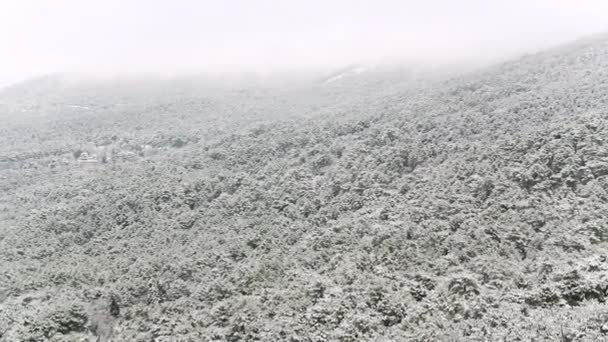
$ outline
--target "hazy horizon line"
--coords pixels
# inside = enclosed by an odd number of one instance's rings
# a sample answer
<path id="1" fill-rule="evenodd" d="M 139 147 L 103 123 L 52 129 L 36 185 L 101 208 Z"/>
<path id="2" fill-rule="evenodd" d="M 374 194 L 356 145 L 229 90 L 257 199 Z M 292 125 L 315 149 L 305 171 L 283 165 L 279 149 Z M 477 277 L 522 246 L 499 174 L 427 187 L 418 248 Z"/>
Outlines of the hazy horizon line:
<path id="1" fill-rule="evenodd" d="M 412 72 L 468 72 L 514 61 L 525 57 L 603 38 L 608 38 L 608 30 L 596 33 L 582 35 L 574 39 L 545 46 L 498 54 L 489 58 L 470 58 L 435 60 L 423 62 L 419 60 L 401 61 L 396 57 L 388 58 L 384 60 L 372 60 L 339 64 L 282 67 L 272 68 L 239 67 L 210 69 L 198 68 L 185 68 L 181 70 L 169 70 L 169 68 L 159 68 L 155 70 L 128 70 L 129 68 L 117 68 L 105 70 L 58 70 L 39 74 L 14 81 L 0 82 L 0 91 L 29 82 L 57 77 L 69 82 L 109 81 L 172 80 L 187 78 L 198 78 L 212 80 L 237 80 L 241 79 L 256 80 L 288 78 L 303 78 L 328 76 L 333 73 L 351 68 L 362 67 L 385 70 L 408 69 Z"/>

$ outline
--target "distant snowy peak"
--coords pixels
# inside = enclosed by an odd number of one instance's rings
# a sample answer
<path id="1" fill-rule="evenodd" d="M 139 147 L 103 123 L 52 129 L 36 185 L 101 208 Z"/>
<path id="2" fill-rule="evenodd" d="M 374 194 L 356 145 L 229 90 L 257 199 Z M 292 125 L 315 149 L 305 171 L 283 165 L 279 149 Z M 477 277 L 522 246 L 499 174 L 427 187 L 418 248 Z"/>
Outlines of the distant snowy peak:
<path id="1" fill-rule="evenodd" d="M 353 76 L 362 74 L 370 70 L 370 67 L 366 66 L 358 65 L 350 66 L 333 73 L 327 77 L 322 81 L 322 84 L 328 84 L 333 83 L 342 79 Z"/>

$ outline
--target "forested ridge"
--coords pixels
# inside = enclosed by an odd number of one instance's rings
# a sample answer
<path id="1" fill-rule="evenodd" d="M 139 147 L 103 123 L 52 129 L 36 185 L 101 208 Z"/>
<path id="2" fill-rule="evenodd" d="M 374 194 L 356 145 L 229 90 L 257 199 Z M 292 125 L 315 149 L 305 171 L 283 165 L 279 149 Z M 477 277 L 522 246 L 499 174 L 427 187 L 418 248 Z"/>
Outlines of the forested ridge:
<path id="1" fill-rule="evenodd" d="M 608 335 L 607 280 L 608 200 L 608 37 L 600 36 L 470 73 L 443 79 L 425 79 L 406 74 L 364 73 L 329 84 L 305 81 L 295 85 L 257 86 L 241 89 L 211 84 L 192 86 L 192 81 L 150 83 L 139 88 L 128 82 L 121 86 L 66 86 L 52 77 L 39 93 L 31 91 L 41 80 L 12 88 L 0 94 L 0 192 L 0 341 L 455 341 L 597 341 Z M 101 157 L 90 165 L 81 162 L 83 152 Z"/>

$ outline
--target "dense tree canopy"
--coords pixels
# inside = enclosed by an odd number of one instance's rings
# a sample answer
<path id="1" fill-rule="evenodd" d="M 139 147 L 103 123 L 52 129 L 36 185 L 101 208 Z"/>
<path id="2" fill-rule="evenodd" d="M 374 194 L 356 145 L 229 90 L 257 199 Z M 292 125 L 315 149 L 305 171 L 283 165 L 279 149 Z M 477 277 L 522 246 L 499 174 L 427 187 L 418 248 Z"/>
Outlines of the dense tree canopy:
<path id="1" fill-rule="evenodd" d="M 321 341 L 549 340 L 593 340 L 608 332 L 607 283 L 608 209 L 608 152 L 605 129 L 608 124 L 608 40 L 597 38 L 449 79 L 424 81 L 403 75 L 387 79 L 388 72 L 327 84 L 301 82 L 294 86 L 233 88 L 182 81 L 104 86 L 54 86 L 37 94 L 36 82 L 4 91 L 1 102 L 5 111 L 0 140 L 0 341 L 85 340 L 93 336 L 103 341 Z M 100 158 L 89 164 L 77 161 L 82 151 Z"/>

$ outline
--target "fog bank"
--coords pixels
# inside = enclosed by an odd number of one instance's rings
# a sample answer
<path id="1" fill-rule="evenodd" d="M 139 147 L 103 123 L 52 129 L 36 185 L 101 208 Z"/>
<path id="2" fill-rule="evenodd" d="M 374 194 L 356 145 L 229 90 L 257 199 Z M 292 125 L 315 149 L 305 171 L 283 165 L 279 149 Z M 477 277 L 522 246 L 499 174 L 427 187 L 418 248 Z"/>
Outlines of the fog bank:
<path id="1" fill-rule="evenodd" d="M 335 0 L 331 1 L 309 0 L 278 1 L 264 0 L 197 1 L 193 0 L 159 1 L 133 0 L 129 1 L 25 0 L 0 3 L 0 85 L 51 72 L 70 72 L 134 74 L 141 73 L 172 74 L 196 72 L 250 72 L 269 73 L 280 71 L 336 68 L 355 63 L 397 63 L 421 65 L 428 67 L 492 62 L 522 53 L 531 52 L 608 29 L 608 2 L 595 0 L 482 1 L 478 0 L 449 1 Z"/>

